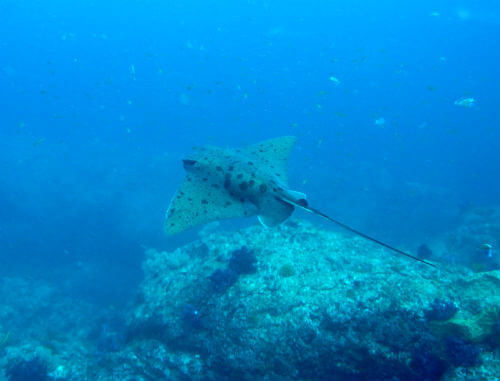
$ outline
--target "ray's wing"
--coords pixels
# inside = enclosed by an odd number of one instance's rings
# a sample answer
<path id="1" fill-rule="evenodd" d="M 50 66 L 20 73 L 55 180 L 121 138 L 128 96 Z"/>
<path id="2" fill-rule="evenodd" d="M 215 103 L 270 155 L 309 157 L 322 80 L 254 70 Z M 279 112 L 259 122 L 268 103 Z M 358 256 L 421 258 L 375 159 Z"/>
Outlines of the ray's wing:
<path id="1" fill-rule="evenodd" d="M 292 136 L 284 136 L 265 141 L 245 147 L 243 151 L 245 154 L 257 157 L 264 166 L 268 167 L 271 172 L 283 181 L 284 184 L 288 184 L 288 172 L 287 168 L 288 164 L 288 160 L 291 151 L 296 140 L 296 137 Z"/>
<path id="2" fill-rule="evenodd" d="M 258 218 L 262 225 L 269 227 L 273 227 L 278 225 L 287 219 L 292 214 L 294 210 L 294 206 L 291 204 L 271 195 L 272 196 L 265 197 L 261 199 L 259 212 Z"/>
<path id="3" fill-rule="evenodd" d="M 256 214 L 257 210 L 256 206 L 248 202 L 242 202 L 233 198 L 218 184 L 212 184 L 204 182 L 198 175 L 188 174 L 172 200 L 166 214 L 165 229 L 168 235 L 175 234 L 181 232 L 197 225 L 207 223 L 212 221 L 231 218 L 251 216 Z"/>

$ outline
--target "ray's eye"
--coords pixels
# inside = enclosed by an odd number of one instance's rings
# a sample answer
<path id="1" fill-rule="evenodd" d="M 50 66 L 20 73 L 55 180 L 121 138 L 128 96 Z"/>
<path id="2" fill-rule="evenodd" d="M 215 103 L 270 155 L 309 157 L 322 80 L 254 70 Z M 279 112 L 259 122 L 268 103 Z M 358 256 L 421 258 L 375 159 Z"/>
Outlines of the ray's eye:
<path id="1" fill-rule="evenodd" d="M 196 160 L 184 159 L 183 161 L 183 165 L 185 169 L 191 168 L 195 167 L 194 166 L 197 162 Z"/>

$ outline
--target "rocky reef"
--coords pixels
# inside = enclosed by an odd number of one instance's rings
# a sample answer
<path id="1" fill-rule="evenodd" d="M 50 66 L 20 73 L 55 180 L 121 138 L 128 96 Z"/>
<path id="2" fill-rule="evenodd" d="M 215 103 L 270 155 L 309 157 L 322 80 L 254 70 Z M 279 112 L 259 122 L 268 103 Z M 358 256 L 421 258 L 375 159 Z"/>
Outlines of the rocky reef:
<path id="1" fill-rule="evenodd" d="M 500 372 L 500 271 L 475 272 L 466 267 L 437 262 L 435 268 L 393 254 L 357 237 L 320 229 L 304 221 L 292 220 L 275 229 L 267 229 L 257 226 L 235 232 L 224 233 L 212 231 L 200 234 L 199 240 L 172 252 L 148 249 L 143 266 L 144 278 L 134 302 L 117 322 L 109 316 L 100 316 L 83 305 L 68 309 L 76 324 L 56 323 L 55 329 L 66 333 L 51 341 L 37 340 L 36 360 L 20 347 L 28 345 L 19 340 L 1 342 L 6 326 L 0 325 L 0 349 L 5 380 L 16 381 L 12 374 L 29 364 L 47 370 L 47 380 L 187 380 L 200 381 L 247 380 L 467 380 L 494 379 Z M 0 305 L 1 314 L 8 314 L 8 308 Z M 85 314 L 92 314 L 93 318 L 83 322 Z M 39 300 L 50 300 L 51 291 Z"/>
<path id="2" fill-rule="evenodd" d="M 303 222 L 293 221 L 277 229 L 269 230 L 257 227 L 231 234 L 206 234 L 199 241 L 171 253 L 149 250 L 144 266 L 145 278 L 136 304 L 128 318 L 131 342 L 152 353 L 162 352 L 169 364 L 156 360 L 155 372 L 167 378 L 172 376 L 195 380 L 300 380 L 409 380 L 470 379 L 471 374 L 484 375 L 499 374 L 498 329 L 500 298 L 500 271 L 475 273 L 463 267 L 438 264 L 436 269 L 393 255 L 359 238 L 322 230 Z M 234 254 L 242 250 L 253 252 L 257 260 L 254 271 L 236 275 L 231 269 Z"/>

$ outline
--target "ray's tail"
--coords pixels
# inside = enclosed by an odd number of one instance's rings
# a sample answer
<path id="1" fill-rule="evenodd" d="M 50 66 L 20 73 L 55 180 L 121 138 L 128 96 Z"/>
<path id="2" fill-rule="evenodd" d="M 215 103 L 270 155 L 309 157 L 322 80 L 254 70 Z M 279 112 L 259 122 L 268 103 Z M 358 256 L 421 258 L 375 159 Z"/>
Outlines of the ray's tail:
<path id="1" fill-rule="evenodd" d="M 306 207 L 302 206 L 303 208 L 320 216 L 355 234 L 360 236 L 377 244 L 387 248 L 399 254 L 433 267 L 437 269 L 437 266 L 433 264 L 422 259 L 405 252 L 390 245 L 376 239 L 356 230 L 345 224 L 332 218 L 318 210 L 309 206 Z"/>

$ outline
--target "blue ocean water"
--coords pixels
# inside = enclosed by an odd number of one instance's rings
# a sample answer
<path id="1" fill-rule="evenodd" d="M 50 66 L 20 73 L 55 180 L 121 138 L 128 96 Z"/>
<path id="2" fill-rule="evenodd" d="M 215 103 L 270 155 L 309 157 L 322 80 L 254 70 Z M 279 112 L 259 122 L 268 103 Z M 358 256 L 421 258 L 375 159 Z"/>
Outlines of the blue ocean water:
<path id="1" fill-rule="evenodd" d="M 140 281 L 144 247 L 172 249 L 195 238 L 196 231 L 168 239 L 163 232 L 164 213 L 183 175 L 181 159 L 194 145 L 238 146 L 282 135 L 295 135 L 299 139 L 290 161 L 291 186 L 308 194 L 311 204 L 360 230 L 397 245 L 416 247 L 430 238 L 453 228 L 462 209 L 467 206 L 498 206 L 500 190 L 500 70 L 500 6 L 498 1 L 312 1 L 121 1 L 3 0 L 0 4 L 0 110 L 0 275 L 42 278 L 60 285 L 75 295 L 106 303 L 124 303 Z M 474 104 L 456 105 L 455 101 L 472 98 Z M 323 224 L 319 219 L 299 212 L 298 216 Z"/>

